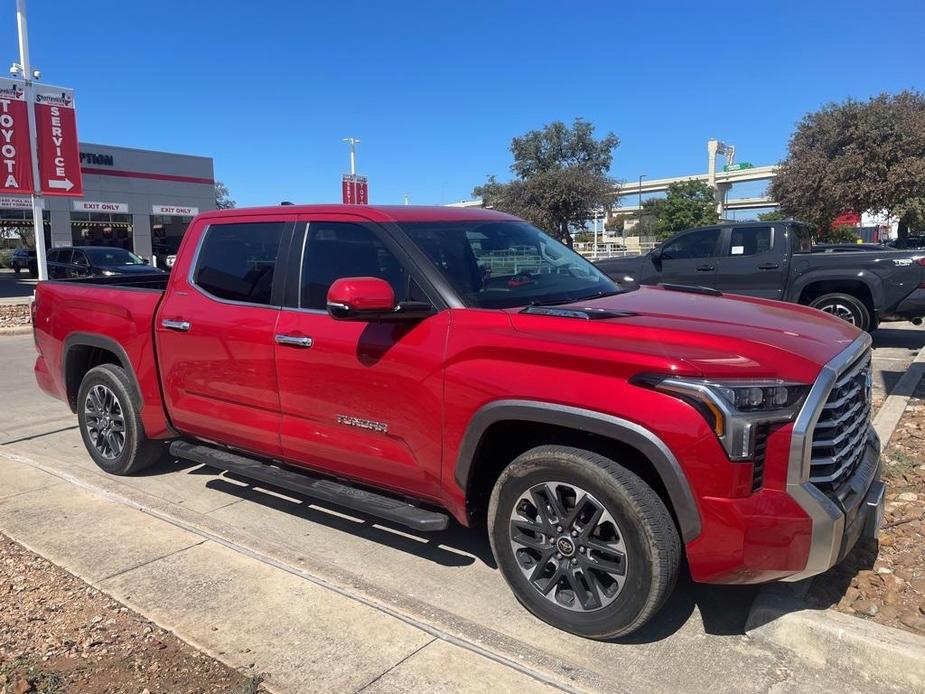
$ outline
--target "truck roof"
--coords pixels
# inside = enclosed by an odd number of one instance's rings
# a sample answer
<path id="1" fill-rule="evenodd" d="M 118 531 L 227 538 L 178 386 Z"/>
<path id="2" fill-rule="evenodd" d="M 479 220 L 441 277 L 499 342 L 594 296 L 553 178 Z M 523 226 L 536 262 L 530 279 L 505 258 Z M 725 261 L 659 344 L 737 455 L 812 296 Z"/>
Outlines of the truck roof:
<path id="1" fill-rule="evenodd" d="M 236 208 L 204 212 L 200 216 L 210 218 L 233 217 L 257 215 L 284 214 L 288 216 L 292 215 L 328 213 L 353 214 L 375 221 L 389 222 L 434 221 L 486 221 L 517 220 L 518 218 L 499 211 L 476 207 L 465 207 L 398 205 L 292 204 L 283 205 L 243 208 Z"/>

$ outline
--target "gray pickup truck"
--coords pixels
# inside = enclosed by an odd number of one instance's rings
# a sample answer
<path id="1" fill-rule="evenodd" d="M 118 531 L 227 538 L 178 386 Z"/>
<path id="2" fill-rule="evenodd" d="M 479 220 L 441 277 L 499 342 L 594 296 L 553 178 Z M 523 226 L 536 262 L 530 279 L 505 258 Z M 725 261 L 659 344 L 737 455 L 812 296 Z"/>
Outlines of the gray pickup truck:
<path id="1" fill-rule="evenodd" d="M 864 330 L 875 330 L 880 321 L 909 320 L 919 325 L 925 313 L 925 250 L 863 250 L 847 253 L 820 252 L 813 248 L 809 226 L 787 219 L 777 222 L 754 222 L 722 224 L 682 231 L 646 255 L 602 260 L 597 262 L 599 268 L 620 284 L 674 284 L 704 286 L 721 291 L 804 304 L 836 315 Z"/>

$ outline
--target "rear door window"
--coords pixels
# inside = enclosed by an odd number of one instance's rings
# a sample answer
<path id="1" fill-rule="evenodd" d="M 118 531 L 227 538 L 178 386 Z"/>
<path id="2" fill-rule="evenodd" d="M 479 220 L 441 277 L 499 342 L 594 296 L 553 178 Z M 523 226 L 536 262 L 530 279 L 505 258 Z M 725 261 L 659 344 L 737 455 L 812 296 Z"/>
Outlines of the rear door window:
<path id="1" fill-rule="evenodd" d="M 211 224 L 206 231 L 199 252 L 192 278 L 193 283 L 212 296 L 222 300 L 261 305 L 271 305 L 273 281 L 281 243 L 286 229 L 286 222 L 268 222 Z"/>
<path id="2" fill-rule="evenodd" d="M 730 243 L 727 254 L 733 257 L 758 255 L 770 251 L 773 244 L 773 227 L 738 227 L 731 230 Z"/>

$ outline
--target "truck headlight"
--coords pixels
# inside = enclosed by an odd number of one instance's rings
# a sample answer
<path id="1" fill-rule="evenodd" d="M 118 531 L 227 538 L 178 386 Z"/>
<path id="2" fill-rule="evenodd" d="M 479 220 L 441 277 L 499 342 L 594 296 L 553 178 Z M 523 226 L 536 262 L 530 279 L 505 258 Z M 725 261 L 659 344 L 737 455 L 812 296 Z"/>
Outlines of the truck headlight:
<path id="1" fill-rule="evenodd" d="M 760 380 L 715 380 L 653 375 L 636 376 L 632 382 L 679 398 L 690 404 L 702 414 L 716 434 L 731 460 L 741 461 L 750 460 L 754 454 L 754 434 L 756 427 L 762 424 L 789 421 L 795 417 L 810 389 L 809 385 L 772 379 Z"/>

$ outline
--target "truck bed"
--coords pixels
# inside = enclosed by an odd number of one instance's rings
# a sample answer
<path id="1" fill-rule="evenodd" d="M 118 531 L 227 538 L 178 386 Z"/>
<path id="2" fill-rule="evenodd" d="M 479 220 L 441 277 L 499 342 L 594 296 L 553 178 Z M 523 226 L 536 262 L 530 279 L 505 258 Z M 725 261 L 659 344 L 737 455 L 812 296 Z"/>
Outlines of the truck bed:
<path id="1" fill-rule="evenodd" d="M 68 377 L 68 366 L 75 360 L 92 360 L 96 358 L 95 349 L 106 350 L 118 355 L 122 366 L 137 379 L 137 386 L 145 404 L 141 417 L 148 435 L 154 437 L 166 434 L 166 420 L 162 404 L 154 350 L 154 319 L 170 276 L 164 272 L 138 275 L 84 278 L 38 282 L 33 316 L 35 341 L 39 354 L 35 369 L 39 385 L 48 393 L 76 407 L 76 385 Z"/>
<path id="2" fill-rule="evenodd" d="M 112 288 L 149 289 L 165 291 L 170 274 L 157 272 L 143 274 L 106 276 L 53 280 L 49 280 L 50 283 L 56 283 L 75 285 L 100 285 Z"/>

